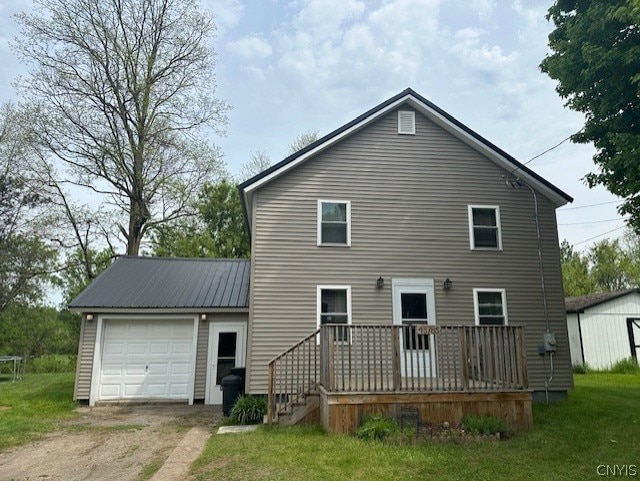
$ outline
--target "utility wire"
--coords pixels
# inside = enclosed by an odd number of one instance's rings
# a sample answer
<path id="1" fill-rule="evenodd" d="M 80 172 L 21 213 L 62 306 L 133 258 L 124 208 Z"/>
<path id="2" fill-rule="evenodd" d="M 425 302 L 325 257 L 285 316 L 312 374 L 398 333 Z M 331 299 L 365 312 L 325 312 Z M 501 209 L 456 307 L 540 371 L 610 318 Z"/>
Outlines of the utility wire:
<path id="1" fill-rule="evenodd" d="M 570 139 L 573 134 L 572 134 L 553 146 L 538 154 L 534 156 L 530 159 L 524 163 L 522 165 L 515 168 L 510 172 L 510 176 L 511 175 L 522 167 L 527 165 L 536 159 L 557 148 Z"/>
<path id="2" fill-rule="evenodd" d="M 592 207 L 617 203 L 621 203 L 624 201 L 622 200 L 614 200 L 616 201 L 611 201 L 600 203 L 591 204 L 582 206 L 570 207 L 561 207 L 556 210 L 558 211 L 563 211 L 574 210 Z"/>
<path id="3" fill-rule="evenodd" d="M 578 225 L 582 225 L 600 223 L 602 223 L 616 221 L 622 220 L 625 221 L 629 218 L 625 218 L 617 217 L 615 218 L 592 221 L 581 222 L 565 223 L 558 223 L 557 225 L 561 226 Z"/>
<path id="4" fill-rule="evenodd" d="M 579 245 L 588 242 L 597 238 L 611 233 L 619 230 L 626 227 L 626 225 L 624 225 L 619 227 L 603 233 L 584 240 L 574 243 L 573 246 Z"/>

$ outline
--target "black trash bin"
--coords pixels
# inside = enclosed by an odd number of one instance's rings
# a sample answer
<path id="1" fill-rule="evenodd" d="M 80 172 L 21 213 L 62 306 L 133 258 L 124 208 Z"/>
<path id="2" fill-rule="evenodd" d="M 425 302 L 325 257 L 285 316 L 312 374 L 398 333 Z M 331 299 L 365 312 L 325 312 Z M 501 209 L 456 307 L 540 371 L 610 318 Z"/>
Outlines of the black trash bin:
<path id="1" fill-rule="evenodd" d="M 237 399 L 240 395 L 243 387 L 243 382 L 240 376 L 234 374 L 230 374 L 221 379 L 221 389 L 223 392 L 223 416 L 229 416 L 231 410 Z"/>
<path id="2" fill-rule="evenodd" d="M 241 395 L 245 394 L 245 384 L 246 368 L 244 367 L 235 367 L 230 369 L 230 374 L 238 376 L 241 378 L 242 384 L 240 391 Z"/>

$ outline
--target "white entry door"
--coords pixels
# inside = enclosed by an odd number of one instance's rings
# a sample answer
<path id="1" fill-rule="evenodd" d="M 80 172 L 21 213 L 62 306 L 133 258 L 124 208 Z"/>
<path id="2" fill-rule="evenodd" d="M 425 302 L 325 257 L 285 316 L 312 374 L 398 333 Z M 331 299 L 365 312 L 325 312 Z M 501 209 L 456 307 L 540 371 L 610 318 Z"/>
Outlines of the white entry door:
<path id="1" fill-rule="evenodd" d="M 403 377 L 423 379 L 436 376 L 435 351 L 432 347 L 435 341 L 434 334 L 424 333 L 425 329 L 421 326 L 436 325 L 435 310 L 434 279 L 412 279 L 392 279 L 393 309 L 393 325 L 403 326 L 400 336 L 400 362 Z"/>
<path id="2" fill-rule="evenodd" d="M 209 339 L 207 381 L 206 404 L 222 404 L 222 392 L 220 388 L 220 383 L 223 378 L 229 374 L 232 368 L 245 366 L 245 361 L 246 325 L 243 323 L 210 323 L 209 332 Z"/>

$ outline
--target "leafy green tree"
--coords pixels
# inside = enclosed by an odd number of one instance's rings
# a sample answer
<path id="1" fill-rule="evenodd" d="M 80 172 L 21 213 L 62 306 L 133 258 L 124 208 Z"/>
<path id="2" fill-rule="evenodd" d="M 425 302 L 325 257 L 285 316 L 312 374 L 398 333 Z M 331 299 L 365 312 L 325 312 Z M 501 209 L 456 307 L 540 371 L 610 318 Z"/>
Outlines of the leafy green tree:
<path id="1" fill-rule="evenodd" d="M 25 357 L 35 357 L 48 354 L 67 353 L 73 353 L 74 345 L 77 346 L 70 324 L 64 322 L 54 308 L 44 307 L 29 307 L 13 305 L 0 314 L 0 353 L 7 355 L 19 355 Z"/>
<path id="2" fill-rule="evenodd" d="M 596 289 L 595 284 L 590 274 L 589 267 L 589 260 L 587 256 L 575 251 L 571 245 L 564 239 L 561 244 L 561 257 L 564 292 L 566 296 L 578 296 L 593 293 Z"/>
<path id="3" fill-rule="evenodd" d="M 622 214 L 630 214 L 630 223 L 636 231 L 640 231 L 640 164 L 638 157 L 640 145 L 640 4 L 637 0 L 556 0 L 549 10 L 547 17 L 555 23 L 555 29 L 549 36 L 549 45 L 552 52 L 541 63 L 541 70 L 559 82 L 556 89 L 569 108 L 585 114 L 585 124 L 582 130 L 572 136 L 573 141 L 579 143 L 593 143 L 596 148 L 594 161 L 598 168 L 596 172 L 588 174 L 586 178 L 590 186 L 603 185 L 611 192 L 626 199 L 619 209 Z"/>
<path id="4" fill-rule="evenodd" d="M 250 242 L 244 223 L 244 216 L 237 188 L 233 183 L 227 180 L 223 180 L 215 184 L 206 184 L 198 197 L 197 207 L 199 214 L 197 222 L 183 222 L 177 225 L 165 227 L 153 234 L 152 249 L 153 255 L 162 256 L 191 257 L 240 258 L 247 258 L 250 254 Z"/>
<path id="5" fill-rule="evenodd" d="M 46 204 L 46 199 L 33 189 L 25 174 L 28 157 L 27 141 L 19 127 L 18 114 L 12 105 L 0 106 L 0 312 L 13 303 L 35 304 L 43 298 L 43 291 L 56 267 L 56 253 L 42 238 L 38 218 Z"/>
<path id="6" fill-rule="evenodd" d="M 627 288 L 638 285 L 638 266 L 640 259 L 632 258 L 629 252 L 622 248 L 618 239 L 612 240 L 606 239 L 597 243 L 589 250 L 588 255 L 589 261 L 591 265 L 590 275 L 595 285 L 599 291 L 613 291 Z"/>
<path id="7" fill-rule="evenodd" d="M 59 278 L 59 282 L 62 286 L 64 299 L 64 304 L 67 305 L 76 297 L 104 270 L 112 264 L 114 257 L 113 252 L 109 249 L 105 249 L 98 251 L 91 249 L 84 251 L 78 249 L 67 258 L 65 266 Z"/>

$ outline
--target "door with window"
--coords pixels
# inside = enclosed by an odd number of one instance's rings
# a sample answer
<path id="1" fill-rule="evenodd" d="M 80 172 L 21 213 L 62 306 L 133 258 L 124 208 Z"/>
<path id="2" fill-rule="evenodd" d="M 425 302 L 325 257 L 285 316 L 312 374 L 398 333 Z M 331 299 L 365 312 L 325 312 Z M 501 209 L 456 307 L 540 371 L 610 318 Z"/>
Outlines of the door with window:
<path id="1" fill-rule="evenodd" d="M 436 376 L 435 347 L 435 336 L 427 326 L 435 326 L 436 322 L 435 311 L 435 296 L 433 279 L 392 279 L 393 307 L 393 319 L 394 325 L 402 326 L 400 333 L 400 363 L 402 376 L 408 378 L 427 378 Z"/>
<path id="2" fill-rule="evenodd" d="M 245 337 L 246 327 L 244 323 L 210 323 L 209 332 L 209 347 L 208 351 L 207 388 L 205 399 L 206 404 L 222 404 L 221 380 L 230 373 L 232 368 L 245 366 Z"/>

